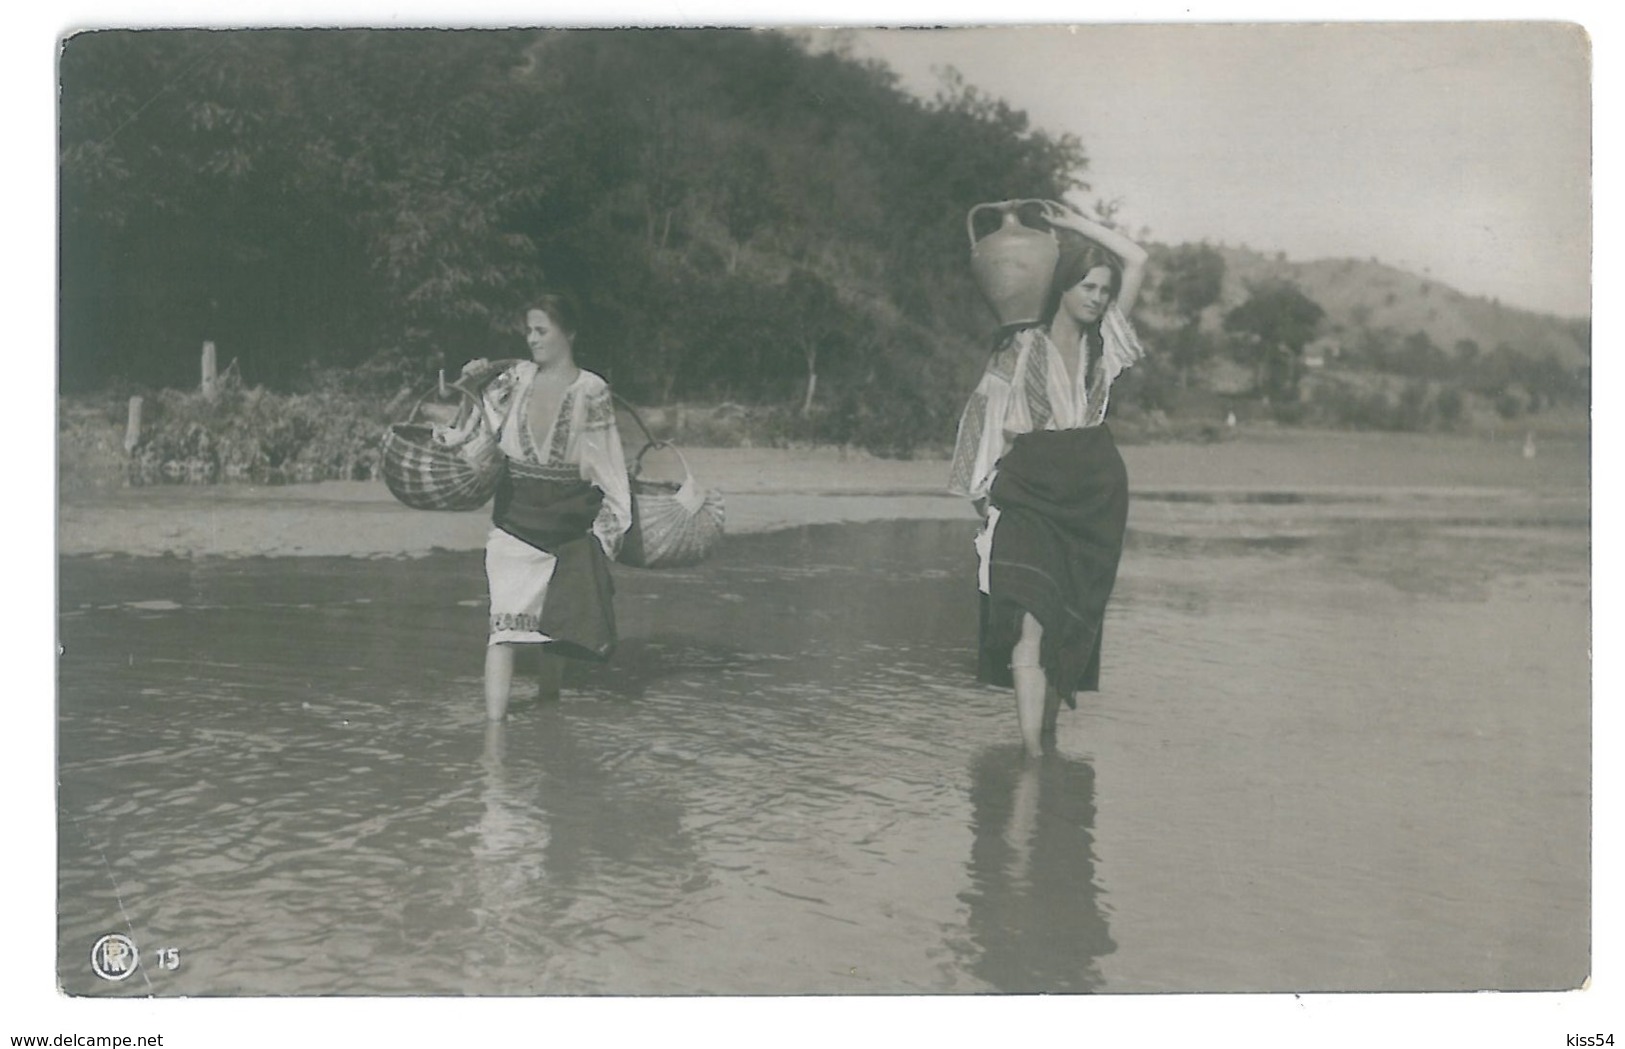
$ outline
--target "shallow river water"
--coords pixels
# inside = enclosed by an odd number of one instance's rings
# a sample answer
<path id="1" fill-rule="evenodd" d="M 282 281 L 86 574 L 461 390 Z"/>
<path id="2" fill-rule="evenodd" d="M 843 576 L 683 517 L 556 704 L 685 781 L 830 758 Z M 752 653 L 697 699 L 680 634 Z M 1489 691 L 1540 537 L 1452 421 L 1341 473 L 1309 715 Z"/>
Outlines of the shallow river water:
<path id="1" fill-rule="evenodd" d="M 1228 495 L 1140 494 L 1106 630 L 1103 690 L 1062 715 L 1058 751 L 1038 763 L 1020 756 L 1010 695 L 973 682 L 974 579 L 968 520 L 833 526 L 730 539 L 705 566 L 674 572 L 616 571 L 622 648 L 609 666 L 573 668 L 562 702 L 538 705 L 521 689 L 507 724 L 487 727 L 479 694 L 485 606 L 479 553 L 404 559 L 63 558 L 60 567 L 59 983 L 71 995 L 916 993 L 1396 990 L 1577 987 L 1589 973 L 1589 536 L 1584 502 L 1486 491 Z M 126 934 L 142 952 L 132 976 L 112 982 L 91 972 L 91 945 L 108 933 Z"/>

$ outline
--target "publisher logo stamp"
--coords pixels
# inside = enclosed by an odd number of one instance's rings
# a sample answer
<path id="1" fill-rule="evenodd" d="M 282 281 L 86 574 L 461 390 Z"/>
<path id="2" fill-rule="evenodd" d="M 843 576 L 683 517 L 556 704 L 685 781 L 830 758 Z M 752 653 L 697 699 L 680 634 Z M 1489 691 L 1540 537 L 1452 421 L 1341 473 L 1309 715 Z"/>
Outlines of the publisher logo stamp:
<path id="1" fill-rule="evenodd" d="M 91 951 L 91 966 L 96 975 L 107 981 L 121 981 L 129 977 L 139 965 L 139 952 L 132 940 L 121 934 L 108 934 L 97 940 Z"/>

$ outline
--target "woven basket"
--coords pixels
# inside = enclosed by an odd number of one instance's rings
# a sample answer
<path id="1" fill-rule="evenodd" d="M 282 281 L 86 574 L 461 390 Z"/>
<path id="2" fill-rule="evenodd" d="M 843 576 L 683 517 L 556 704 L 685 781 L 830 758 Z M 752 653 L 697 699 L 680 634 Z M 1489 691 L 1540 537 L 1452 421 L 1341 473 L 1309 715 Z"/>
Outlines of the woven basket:
<path id="1" fill-rule="evenodd" d="M 669 442 L 655 440 L 632 406 L 619 397 L 615 398 L 643 431 L 646 442 L 628 472 L 634 513 L 632 523 L 617 560 L 634 567 L 653 568 L 683 567 L 701 562 L 719 542 L 724 532 L 725 508 L 721 491 L 700 489 L 681 450 Z M 683 481 L 658 481 L 641 478 L 645 458 L 653 449 L 668 448 L 676 454 L 684 472 Z"/>
<path id="2" fill-rule="evenodd" d="M 406 421 L 389 426 L 382 443 L 382 470 L 387 488 L 402 503 L 413 509 L 463 511 L 477 509 L 493 496 L 505 463 L 493 425 L 466 426 L 475 413 L 483 410 L 478 397 L 455 382 L 447 388 L 457 392 L 460 402 L 452 419 L 453 429 L 466 429 L 470 432 L 451 445 L 435 439 L 433 423 L 420 420 L 438 390 L 432 389 L 417 401 Z"/>

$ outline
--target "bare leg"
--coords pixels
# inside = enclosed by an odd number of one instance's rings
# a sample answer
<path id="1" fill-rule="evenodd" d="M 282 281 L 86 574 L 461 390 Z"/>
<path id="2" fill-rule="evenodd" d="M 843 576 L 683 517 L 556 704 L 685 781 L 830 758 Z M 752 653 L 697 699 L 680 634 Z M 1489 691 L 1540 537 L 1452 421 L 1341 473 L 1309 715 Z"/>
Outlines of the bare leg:
<path id="1" fill-rule="evenodd" d="M 1046 676 L 1039 662 L 1042 634 L 1042 627 L 1030 613 L 1024 615 L 1020 639 L 1012 650 L 1011 666 L 1015 690 L 1018 722 L 1026 751 L 1030 756 L 1037 757 L 1042 755 L 1041 730 L 1048 688 Z"/>
<path id="2" fill-rule="evenodd" d="M 501 772 L 505 750 L 504 726 L 502 722 L 488 720 L 485 730 L 485 747 L 481 763 L 489 773 L 497 774 Z"/>
<path id="3" fill-rule="evenodd" d="M 501 722 L 506 715 L 511 689 L 514 661 L 514 652 L 512 646 L 507 644 L 492 644 L 487 646 L 485 662 L 484 687 L 487 717 L 490 721 Z"/>
<path id="4" fill-rule="evenodd" d="M 564 658 L 548 651 L 551 646 L 541 645 L 538 660 L 536 675 L 539 691 L 537 702 L 542 703 L 559 700 L 562 684 Z"/>

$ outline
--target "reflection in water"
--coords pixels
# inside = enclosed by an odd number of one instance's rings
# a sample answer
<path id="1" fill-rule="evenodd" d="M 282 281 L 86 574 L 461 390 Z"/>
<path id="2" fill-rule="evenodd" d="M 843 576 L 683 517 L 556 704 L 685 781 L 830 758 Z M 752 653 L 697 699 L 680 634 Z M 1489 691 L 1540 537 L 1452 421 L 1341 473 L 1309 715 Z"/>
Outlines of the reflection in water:
<path id="1" fill-rule="evenodd" d="M 479 788 L 482 807 L 470 848 L 477 898 L 469 905 L 476 919 L 472 936 L 460 937 L 468 952 L 471 989 L 484 993 L 585 993 L 615 991 L 626 975 L 614 960 L 591 961 L 609 945 L 622 947 L 640 940 L 652 930 L 684 922 L 683 897 L 709 885 L 693 841 L 682 828 L 682 807 L 669 792 L 659 792 L 607 768 L 600 747 L 577 736 L 563 707 L 551 705 L 533 710 L 528 721 L 485 726 Z"/>
<path id="2" fill-rule="evenodd" d="M 543 708 L 536 720 L 521 727 L 531 731 L 523 739 L 528 759 L 541 771 L 538 802 L 551 817 L 551 833 L 544 856 L 547 878 L 554 891 L 568 893 L 579 900 L 581 893 L 604 889 L 604 878 L 618 887 L 614 897 L 620 906 L 631 908 L 644 901 L 653 907 L 665 901 L 660 886 L 685 881 L 695 873 L 695 847 L 682 828 L 682 808 L 671 789 L 612 769 L 599 741 L 584 736 L 580 739 L 562 707 Z M 590 734 L 597 726 L 588 722 L 581 730 Z M 636 880 L 638 885 L 618 885 L 620 879 Z"/>
<path id="3" fill-rule="evenodd" d="M 1094 773 L 1091 763 L 1051 752 L 1039 761 L 1029 760 L 1020 747 L 1000 746 L 987 749 L 974 764 L 972 790 L 974 842 L 968 867 L 972 887 L 961 896 L 970 907 L 967 968 L 1001 992 L 1091 992 L 1103 982 L 1095 959 L 1116 950 L 1099 903 L 1094 876 Z"/>
<path id="4" fill-rule="evenodd" d="M 511 777 L 505 763 L 507 743 L 504 724 L 487 724 L 480 766 L 480 796 L 483 806 L 471 852 L 478 900 L 474 908 L 478 940 L 491 955 L 486 962 L 499 962 L 506 951 L 519 909 L 542 877 L 544 855 L 550 843 L 549 829 L 543 814 L 534 803 L 537 789 L 534 779 Z"/>

